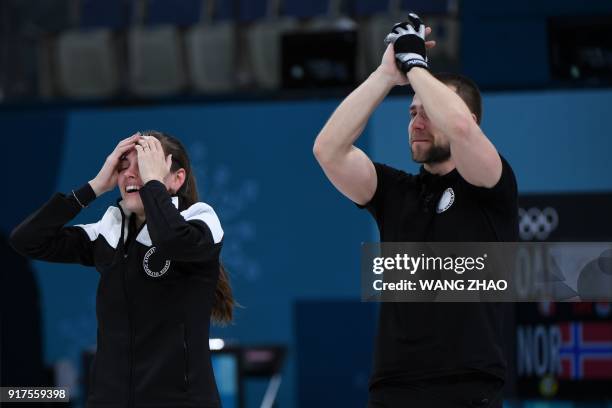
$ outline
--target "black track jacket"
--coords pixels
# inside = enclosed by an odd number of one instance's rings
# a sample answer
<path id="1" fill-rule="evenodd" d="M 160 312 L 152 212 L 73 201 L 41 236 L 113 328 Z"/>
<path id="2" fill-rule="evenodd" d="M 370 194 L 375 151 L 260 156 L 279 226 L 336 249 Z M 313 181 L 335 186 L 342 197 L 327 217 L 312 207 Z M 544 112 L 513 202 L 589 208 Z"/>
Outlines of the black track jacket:
<path id="1" fill-rule="evenodd" d="M 148 407 L 219 407 L 219 399 L 213 375 L 208 344 L 210 316 L 219 272 L 219 261 L 223 232 L 217 215 L 209 205 L 200 202 L 182 209 L 178 197 L 172 197 L 160 181 L 149 181 L 139 192 L 145 209 L 146 223 L 136 230 L 133 217 L 119 205 L 110 207 L 97 223 L 65 227 L 81 210 L 81 204 L 86 205 L 96 197 L 89 184 L 69 195 L 55 194 L 46 204 L 17 227 L 11 234 L 11 244 L 22 255 L 39 260 L 95 266 L 100 275 L 96 304 L 98 325 L 96 357 L 91 372 L 88 407 L 95 408 Z"/>

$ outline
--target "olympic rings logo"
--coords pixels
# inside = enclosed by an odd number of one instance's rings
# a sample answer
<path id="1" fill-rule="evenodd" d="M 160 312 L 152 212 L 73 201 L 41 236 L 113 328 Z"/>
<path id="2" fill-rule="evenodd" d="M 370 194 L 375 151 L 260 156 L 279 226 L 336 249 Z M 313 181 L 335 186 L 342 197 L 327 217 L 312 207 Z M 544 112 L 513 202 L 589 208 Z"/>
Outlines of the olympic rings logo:
<path id="1" fill-rule="evenodd" d="M 546 240 L 549 236 L 556 228 L 558 226 L 559 218 L 557 211 L 551 207 L 547 207 L 543 210 L 533 207 L 526 210 L 519 207 L 519 233 L 521 240 L 528 241 L 535 239 L 540 240 Z"/>

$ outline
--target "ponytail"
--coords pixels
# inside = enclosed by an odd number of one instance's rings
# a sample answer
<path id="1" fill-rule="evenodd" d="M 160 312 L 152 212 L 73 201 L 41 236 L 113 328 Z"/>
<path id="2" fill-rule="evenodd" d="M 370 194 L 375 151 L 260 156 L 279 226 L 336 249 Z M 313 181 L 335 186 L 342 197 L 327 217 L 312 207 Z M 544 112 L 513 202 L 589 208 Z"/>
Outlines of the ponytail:
<path id="1" fill-rule="evenodd" d="M 219 325 L 225 325 L 229 323 L 233 320 L 233 311 L 235 304 L 228 275 L 222 263 L 219 263 L 219 276 L 215 292 L 215 298 L 211 318 L 213 322 Z"/>

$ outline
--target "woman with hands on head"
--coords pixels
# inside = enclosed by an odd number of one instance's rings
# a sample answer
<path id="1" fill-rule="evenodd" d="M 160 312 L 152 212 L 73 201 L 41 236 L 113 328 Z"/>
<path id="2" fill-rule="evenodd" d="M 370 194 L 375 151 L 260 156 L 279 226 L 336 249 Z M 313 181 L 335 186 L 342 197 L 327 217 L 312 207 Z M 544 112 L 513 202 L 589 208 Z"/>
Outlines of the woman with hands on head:
<path id="1" fill-rule="evenodd" d="M 91 370 L 88 407 L 219 407 L 220 403 L 212 369 L 208 341 L 210 319 L 223 324 L 231 321 L 234 303 L 228 278 L 220 261 L 223 231 L 215 211 L 207 204 L 199 202 L 195 179 L 186 150 L 176 138 L 160 132 L 151 131 L 136 134 L 119 142 L 96 176 L 82 187 L 67 194 L 56 193 L 50 200 L 18 226 L 11 234 L 11 244 L 20 254 L 34 259 L 94 266 L 100 274 L 96 304 L 98 327 L 96 356 Z M 100 220 L 92 224 L 64 226 L 97 197 L 119 187 L 121 197 L 115 206 L 110 206 Z"/>

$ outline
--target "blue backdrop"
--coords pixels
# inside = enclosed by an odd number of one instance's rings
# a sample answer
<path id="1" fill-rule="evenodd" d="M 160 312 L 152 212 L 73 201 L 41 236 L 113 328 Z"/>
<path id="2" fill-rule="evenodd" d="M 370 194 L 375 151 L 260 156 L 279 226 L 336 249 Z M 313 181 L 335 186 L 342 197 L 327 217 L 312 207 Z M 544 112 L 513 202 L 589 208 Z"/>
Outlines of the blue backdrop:
<path id="1" fill-rule="evenodd" d="M 87 109 L 69 111 L 65 117 L 65 129 L 55 152 L 45 147 L 43 157 L 30 163 L 30 171 L 46 176 L 42 191 L 23 190 L 32 198 L 25 204 L 30 212 L 38 206 L 54 191 L 69 191 L 94 177 L 105 158 L 119 140 L 139 130 L 158 129 L 174 134 L 182 140 L 190 153 L 198 177 L 201 199 L 209 203 L 217 210 L 226 234 L 222 257 L 231 275 L 237 301 L 245 308 L 238 309 L 234 326 L 212 330 L 213 335 L 248 344 L 269 343 L 286 343 L 290 348 L 285 380 L 281 388 L 282 406 L 290 406 L 294 392 L 293 302 L 298 298 L 355 298 L 359 296 L 358 259 L 360 241 L 368 237 L 368 219 L 357 216 L 358 211 L 351 203 L 340 199 L 324 177 L 312 155 L 312 145 L 314 137 L 334 107 L 336 101 L 308 103 L 229 104 L 204 107 L 183 106 L 139 109 L 132 108 L 107 110 Z M 35 267 L 40 284 L 44 310 L 45 356 L 48 363 L 67 357 L 77 362 L 78 352 L 95 344 L 95 295 L 97 272 L 81 267 L 36 262 Z M 75 223 L 96 221 L 118 196 L 116 191 L 102 197 L 75 219 Z M 46 136 L 34 128 L 35 136 L 16 141 L 25 151 Z M 39 112 L 34 112 L 25 122 L 39 122 Z M 9 227 L 20 219 L 12 215 L 5 225 Z M 56 178 L 48 177 L 49 172 L 56 174 Z"/>
<path id="2" fill-rule="evenodd" d="M 568 91 L 490 93 L 484 95 L 482 129 L 511 164 L 516 174 L 520 193 L 547 192 L 612 191 L 612 165 L 610 158 L 612 143 L 610 123 L 606 118 L 612 118 L 612 90 L 576 90 Z M 410 161 L 407 130 L 409 118 L 408 113 L 411 97 L 389 99 L 374 115 L 370 123 L 371 158 L 413 172 L 417 171 L 417 165 Z"/>
<path id="3" fill-rule="evenodd" d="M 28 110 L 6 110 L 0 113 L 0 121 L 9 141 L 9 157 L 4 162 L 10 191 L 1 225 L 5 233 L 48 198 L 53 191 L 68 191 L 93 178 L 116 142 L 138 130 L 156 129 L 171 133 L 183 140 L 191 155 L 198 176 L 201 199 L 216 208 L 226 232 L 223 258 L 230 272 L 237 300 L 245 307 L 238 310 L 235 324 L 224 329 L 214 328 L 212 334 L 245 344 L 285 343 L 290 349 L 280 396 L 281 407 L 297 405 L 295 302 L 302 300 L 359 299 L 359 243 L 377 238 L 370 217 L 336 192 L 320 170 L 311 153 L 314 138 L 339 100 L 269 103 L 222 103 L 204 106 L 190 105 L 140 108 Z M 607 90 L 534 93 L 486 94 L 483 129 L 514 167 L 521 192 L 612 190 L 612 163 L 609 159 L 612 144 L 606 118 L 612 117 L 612 92 Z M 46 362 L 50 363 L 62 358 L 76 359 L 80 350 L 95 346 L 94 299 L 98 273 L 81 267 L 35 263 L 42 298 Z M 359 143 L 376 160 L 413 171 L 417 168 L 409 160 L 407 134 L 409 97 L 388 98 L 373 117 Z M 119 193 L 108 193 L 78 217 L 74 222 L 90 222 L 98 219 Z M 259 388 L 247 396 L 253 405 Z"/>

